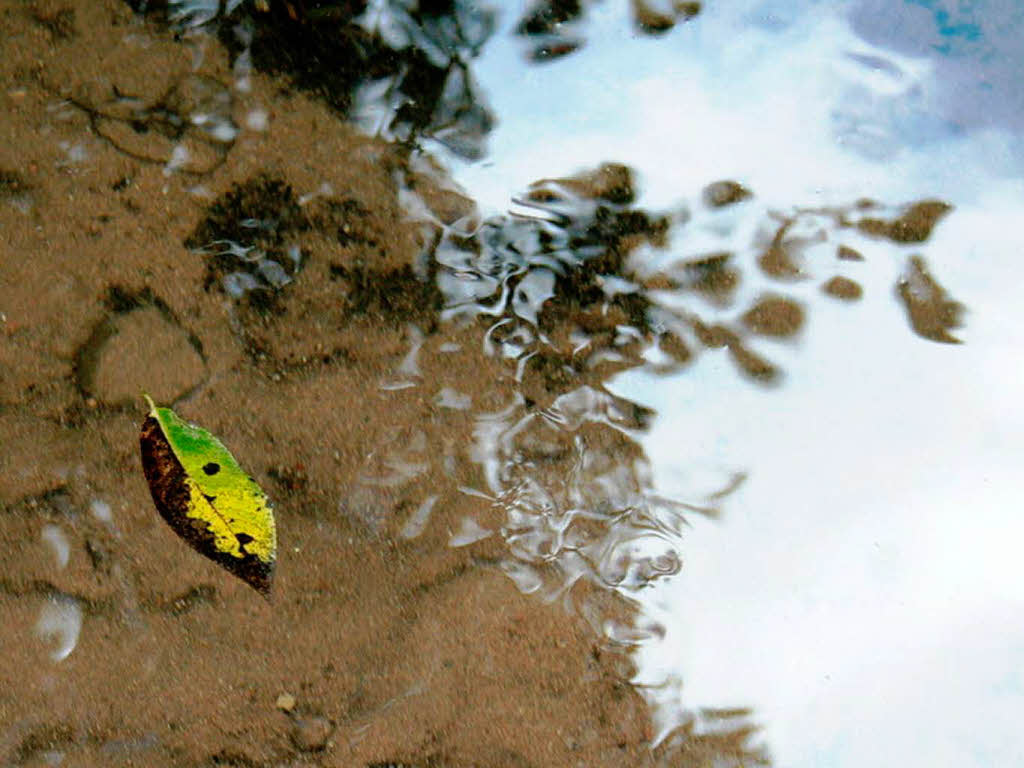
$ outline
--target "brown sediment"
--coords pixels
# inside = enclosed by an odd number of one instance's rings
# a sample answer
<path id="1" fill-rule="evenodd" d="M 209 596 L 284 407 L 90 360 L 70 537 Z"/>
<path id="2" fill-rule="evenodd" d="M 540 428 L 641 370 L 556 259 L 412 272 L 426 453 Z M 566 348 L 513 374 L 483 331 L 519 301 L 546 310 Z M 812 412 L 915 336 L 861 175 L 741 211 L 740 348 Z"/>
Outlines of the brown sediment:
<path id="1" fill-rule="evenodd" d="M 634 24 L 641 32 L 652 35 L 662 34 L 672 29 L 678 21 L 688 21 L 699 14 L 702 5 L 698 2 L 673 2 L 667 12 L 653 7 L 644 0 L 632 0 Z"/>
<path id="2" fill-rule="evenodd" d="M 864 233 L 878 237 L 884 237 L 898 243 L 920 243 L 926 241 L 930 236 L 934 227 L 952 208 L 950 204 L 936 200 L 923 200 L 907 206 L 901 215 L 896 218 L 889 220 L 872 217 L 861 218 L 857 223 L 857 227 Z"/>
<path id="3" fill-rule="evenodd" d="M 74 8 L 70 6 L 60 5 L 50 2 L 39 2 L 32 5 L 30 12 L 33 20 L 47 30 L 55 42 L 69 40 L 76 35 L 76 17 Z"/>
<path id="4" fill-rule="evenodd" d="M 800 266 L 796 261 L 786 238 L 788 231 L 796 221 L 792 219 L 787 219 L 779 225 L 770 242 L 758 260 L 761 269 L 769 276 L 781 279 L 794 279 L 800 277 L 802 273 Z"/>
<path id="5" fill-rule="evenodd" d="M 853 248 L 845 245 L 841 245 L 837 247 L 837 258 L 850 261 L 863 261 L 864 257 L 860 252 Z"/>
<path id="6" fill-rule="evenodd" d="M 683 340 L 675 332 L 666 332 L 659 337 L 659 346 L 661 350 L 667 354 L 677 362 L 682 363 L 689 362 L 692 357 L 692 352 Z"/>
<path id="7" fill-rule="evenodd" d="M 102 404 L 120 406 L 137 399 L 150 381 L 158 385 L 150 393 L 162 402 L 171 403 L 195 389 L 204 380 L 205 363 L 201 354 L 190 341 L 188 333 L 173 323 L 154 306 L 137 310 L 103 322 L 81 348 L 77 357 L 76 374 L 82 391 Z"/>
<path id="8" fill-rule="evenodd" d="M 947 292 L 932 276 L 923 258 L 919 256 L 912 256 L 903 275 L 897 283 L 896 291 L 906 310 L 912 327 L 917 334 L 930 340 L 945 343 L 961 343 L 958 339 L 949 332 L 961 326 L 964 305 L 950 298 Z"/>
<path id="9" fill-rule="evenodd" d="M 788 337 L 798 332 L 803 325 L 805 317 L 804 311 L 800 304 L 792 299 L 776 296 L 765 296 L 758 300 L 741 318 L 744 324 L 752 331 L 761 335 L 777 337 Z"/>
<path id="10" fill-rule="evenodd" d="M 722 325 L 706 325 L 702 321 L 695 319 L 690 323 L 699 341 L 709 348 L 728 348 L 733 361 L 739 366 L 740 370 L 759 383 L 768 384 L 776 382 L 780 374 L 779 368 L 747 347 L 736 332 Z"/>
<path id="11" fill-rule="evenodd" d="M 864 291 L 858 282 L 841 276 L 835 276 L 826 281 L 822 286 L 822 290 L 827 294 L 836 298 L 851 301 L 860 299 Z"/>
<path id="12" fill-rule="evenodd" d="M 0 199 L 6 199 L 15 197 L 26 194 L 31 188 L 22 175 L 16 171 L 0 169 Z"/>
<path id="13" fill-rule="evenodd" d="M 561 186 L 586 199 L 599 200 L 619 205 L 627 205 L 634 202 L 636 196 L 634 175 L 631 169 L 619 163 L 605 163 L 592 171 L 587 171 L 568 178 L 542 180 L 533 184 L 527 198 L 541 202 L 547 199 L 544 195 L 545 187 L 553 183 Z"/>
<path id="14" fill-rule="evenodd" d="M 520 35 L 538 35 L 555 32 L 565 23 L 576 19 L 583 13 L 583 5 L 577 0 L 539 0 L 532 4 L 517 26 L 516 33 Z"/>
<path id="15" fill-rule="evenodd" d="M 724 305 L 730 302 L 740 282 L 740 274 L 733 264 L 733 254 L 729 252 L 716 252 L 681 262 L 683 285 L 695 291 L 719 305 Z"/>
<path id="16" fill-rule="evenodd" d="M 710 207 L 717 208 L 735 204 L 751 197 L 752 192 L 737 182 L 729 180 L 725 180 L 712 183 L 703 190 L 703 201 Z"/>

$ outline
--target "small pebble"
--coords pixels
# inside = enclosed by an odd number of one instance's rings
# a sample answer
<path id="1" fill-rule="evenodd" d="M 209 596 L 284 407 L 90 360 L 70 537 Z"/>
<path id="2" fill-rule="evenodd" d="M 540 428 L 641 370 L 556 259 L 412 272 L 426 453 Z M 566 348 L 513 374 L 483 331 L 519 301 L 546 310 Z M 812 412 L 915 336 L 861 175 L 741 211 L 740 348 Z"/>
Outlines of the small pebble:
<path id="1" fill-rule="evenodd" d="M 282 693 L 276 698 L 275 706 L 279 709 L 286 712 L 290 712 L 296 707 L 296 700 L 294 696 L 288 693 Z"/>

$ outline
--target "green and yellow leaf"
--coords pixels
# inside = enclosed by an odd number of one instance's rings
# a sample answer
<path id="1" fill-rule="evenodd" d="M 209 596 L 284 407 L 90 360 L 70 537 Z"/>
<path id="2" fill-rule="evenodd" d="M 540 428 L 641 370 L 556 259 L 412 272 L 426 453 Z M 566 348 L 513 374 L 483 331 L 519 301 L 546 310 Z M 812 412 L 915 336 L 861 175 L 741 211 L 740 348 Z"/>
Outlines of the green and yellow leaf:
<path id="1" fill-rule="evenodd" d="M 158 511 L 176 533 L 198 551 L 245 581 L 265 596 L 269 596 L 276 556 L 276 527 L 270 502 L 259 486 L 240 466 L 224 445 L 208 431 L 183 421 L 170 408 L 157 408 L 147 395 L 150 411 L 141 428 L 140 441 L 143 469 Z"/>

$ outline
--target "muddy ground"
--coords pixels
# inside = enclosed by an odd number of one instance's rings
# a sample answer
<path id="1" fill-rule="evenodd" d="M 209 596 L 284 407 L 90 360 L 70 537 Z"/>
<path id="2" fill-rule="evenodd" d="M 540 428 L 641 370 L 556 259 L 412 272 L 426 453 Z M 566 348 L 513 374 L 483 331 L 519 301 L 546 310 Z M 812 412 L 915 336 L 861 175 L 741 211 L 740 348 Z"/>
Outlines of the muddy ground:
<path id="1" fill-rule="evenodd" d="M 500 567 L 507 553 L 499 535 L 451 547 L 467 516 L 492 531 L 502 522 L 492 502 L 459 489 L 485 487 L 480 463 L 468 456 L 474 412 L 500 411 L 521 388 L 507 362 L 482 354 L 480 326 L 439 325 L 440 297 L 420 268 L 420 234 L 397 205 L 396 169 L 406 167 L 406 150 L 357 135 L 326 105 L 255 72 L 249 92 L 234 91 L 230 55 L 212 38 L 192 43 L 113 0 L 84 4 L 5 1 L 0 8 L 0 233 L 0 732 L 0 763 L 7 765 L 285 766 L 588 766 L 703 765 L 743 740 L 707 738 L 652 752 L 647 706 L 631 685 L 628 654 L 606 641 L 572 606 L 583 600 L 629 623 L 631 608 L 609 592 L 580 585 L 569 602 L 522 594 Z M 138 433 L 145 411 L 142 390 L 217 434 L 274 499 L 280 540 L 276 580 L 270 602 L 178 540 L 155 512 L 139 463 Z M 258 291 L 238 300 L 223 289 L 234 262 L 210 256 L 233 219 L 266 209 L 278 222 L 259 245 L 289 275 L 289 286 Z M 197 104 L 234 121 L 238 134 L 223 142 L 210 128 L 173 122 Z M 472 205 L 449 192 L 423 188 L 458 216 Z M 405 526 L 435 496 L 421 534 Z M 446 385 L 473 402 L 469 410 L 438 395 Z M 402 365 L 415 345 L 422 345 L 415 366 Z M 301 248 L 301 269 L 286 254 Z"/>
<path id="2" fill-rule="evenodd" d="M 523 199 L 556 213 L 557 227 L 504 220 L 480 230 L 476 208 L 411 141 L 386 141 L 357 133 L 343 117 L 350 92 L 327 99 L 310 77 L 243 68 L 239 35 L 185 35 L 114 0 L 83 4 L 5 0 L 0 10 L 0 530 L 0 765 L 289 766 L 692 766 L 767 763 L 748 727 L 697 735 L 684 726 L 654 750 L 649 710 L 631 679 L 630 644 L 650 632 L 622 594 L 680 568 L 675 555 L 647 560 L 623 553 L 660 524 L 683 525 L 677 509 L 647 514 L 643 451 L 633 439 L 652 414 L 603 393 L 601 382 L 657 345 L 665 370 L 679 370 L 703 349 L 723 349 L 754 386 L 774 386 L 785 372 L 756 350 L 756 338 L 796 338 L 808 312 L 785 288 L 810 276 L 800 250 L 823 240 L 801 220 L 910 246 L 923 242 L 950 206 L 923 200 L 894 212 L 863 200 L 846 208 L 773 216 L 755 268 L 776 286 L 727 323 L 714 314 L 731 306 L 741 275 L 731 252 L 701 254 L 661 274 L 629 274 L 628 255 L 637 246 L 664 247 L 668 230 L 687 219 L 635 210 L 631 171 L 609 162 L 570 180 L 540 180 Z M 155 510 L 140 466 L 138 436 L 145 411 L 142 391 L 219 436 L 274 500 L 280 544 L 270 601 L 178 540 Z M 914 333 L 953 344 L 962 311 L 915 255 L 893 288 Z M 274 23 L 255 31 L 255 62 L 281 39 L 337 20 L 274 2 Z M 863 289 L 845 270 L 865 256 L 842 244 L 819 271 L 824 300 L 856 304 Z M 455 126 L 466 155 L 480 150 L 491 118 L 483 105 L 468 103 Z M 708 184 L 702 204 L 712 212 L 750 199 L 752 192 L 733 181 Z M 344 39 L 384 73 L 415 65 L 358 36 Z M 692 294 L 697 309 L 670 314 L 652 300 L 659 292 Z M 433 125 L 413 108 L 391 132 Z M 553 269 L 553 259 L 586 251 L 593 259 Z M 341 56 L 325 33 L 315 54 Z M 621 278 L 635 287 L 616 294 L 607 288 Z"/>

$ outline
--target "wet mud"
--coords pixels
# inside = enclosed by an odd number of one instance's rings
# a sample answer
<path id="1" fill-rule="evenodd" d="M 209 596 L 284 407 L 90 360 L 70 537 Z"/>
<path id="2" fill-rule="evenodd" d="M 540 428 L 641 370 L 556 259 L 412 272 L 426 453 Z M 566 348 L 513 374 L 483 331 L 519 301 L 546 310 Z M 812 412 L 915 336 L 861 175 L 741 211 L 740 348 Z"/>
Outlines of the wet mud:
<path id="1" fill-rule="evenodd" d="M 391 147 L 364 139 L 303 95 L 280 97 L 277 82 L 254 78 L 251 103 L 274 104 L 273 137 L 245 130 L 214 152 L 216 162 L 167 168 L 195 125 L 167 106 L 189 66 L 170 32 L 145 24 L 118 2 L 69 11 L 17 3 L 5 6 L 4 89 L 2 330 L 0 532 L 5 554 L 0 590 L 5 663 L 0 686 L 0 763 L 37 766 L 58 759 L 98 765 L 458 765 L 653 764 L 646 704 L 628 684 L 629 659 L 594 633 L 577 613 L 521 593 L 499 567 L 505 553 L 496 536 L 456 548 L 448 543 L 466 515 L 494 516 L 493 504 L 458 492 L 459 485 L 483 486 L 478 467 L 464 457 L 468 415 L 434 399 L 436 391 L 380 389 L 394 375 L 455 386 L 480 409 L 496 408 L 514 398 L 504 365 L 481 357 L 478 331 L 450 332 L 442 340 L 461 349 L 438 354 L 437 316 L 441 298 L 428 273 L 419 275 L 415 234 L 398 209 L 389 167 L 401 161 Z M 188 550 L 160 520 L 148 497 L 137 454 L 142 388 L 217 432 L 275 499 L 282 544 L 277 581 L 270 605 Z M 232 82 L 229 56 L 208 49 L 202 81 Z M 427 496 L 436 499 L 419 537 L 398 535 Z M 100 110 L 132 93 L 148 93 L 122 118 Z M 423 345 L 418 370 L 399 370 L 413 343 Z M 113 136 L 114 123 L 125 125 L 134 145 Z M 245 120 L 236 102 L 229 119 Z"/>
<path id="2" fill-rule="evenodd" d="M 641 209 L 631 169 L 609 162 L 570 177 L 537 180 L 517 201 L 537 215 L 482 218 L 473 204 L 415 145 L 419 134 L 440 136 L 465 157 L 479 155 L 489 119 L 483 106 L 445 111 L 472 92 L 467 63 L 490 31 L 485 19 L 460 16 L 455 26 L 417 17 L 406 23 L 448 52 L 427 66 L 437 98 L 424 113 L 396 108 L 389 128 L 372 139 L 344 120 L 354 108 L 353 81 L 327 97 L 311 75 L 275 66 L 273 28 L 346 39 L 401 92 L 417 69 L 387 56 L 380 35 L 342 31 L 359 9 L 316 14 L 301 3 L 254 3 L 249 28 L 233 18 L 215 37 L 180 34 L 156 4 L 143 10 L 109 0 L 87 5 L 7 2 L 0 12 L 9 35 L 0 43 L 0 226 L 4 233 L 0 295 L 0 618 L 0 763 L 180 766 L 680 766 L 768 764 L 752 727 L 680 728 L 654 749 L 648 704 L 632 685 L 631 646 L 660 631 L 640 618 L 630 594 L 682 567 L 673 547 L 638 556 L 638 544 L 672 541 L 691 515 L 714 515 L 721 495 L 673 503 L 653 493 L 637 440 L 654 414 L 603 389 L 609 375 L 640 364 L 677 372 L 707 350 L 727 349 L 740 375 L 767 386 L 784 376 L 759 341 L 797 338 L 812 313 L 785 288 L 811 278 L 822 226 L 918 245 L 947 211 L 934 201 L 906 208 L 787 213 L 766 223 L 759 257 L 746 264 L 734 252 L 694 253 L 649 270 L 635 256 L 664 248 L 688 216 Z M 153 508 L 137 456 L 143 390 L 219 436 L 274 500 L 281 546 L 271 601 L 265 601 L 180 542 Z M 915 333 L 946 342 L 962 313 L 917 256 L 896 284 Z M 830 245 L 822 300 L 858 298 L 861 286 L 841 273 L 858 253 Z M 697 15 L 699 3 L 676 3 L 670 13 L 636 2 L 636 23 L 652 34 Z M 757 198 L 737 181 L 707 185 L 702 203 L 713 216 Z M 580 15 L 570 6 L 535 8 L 520 33 L 551 47 L 547 19 Z M 749 307 L 735 307 L 736 288 L 757 270 L 774 284 Z"/>

